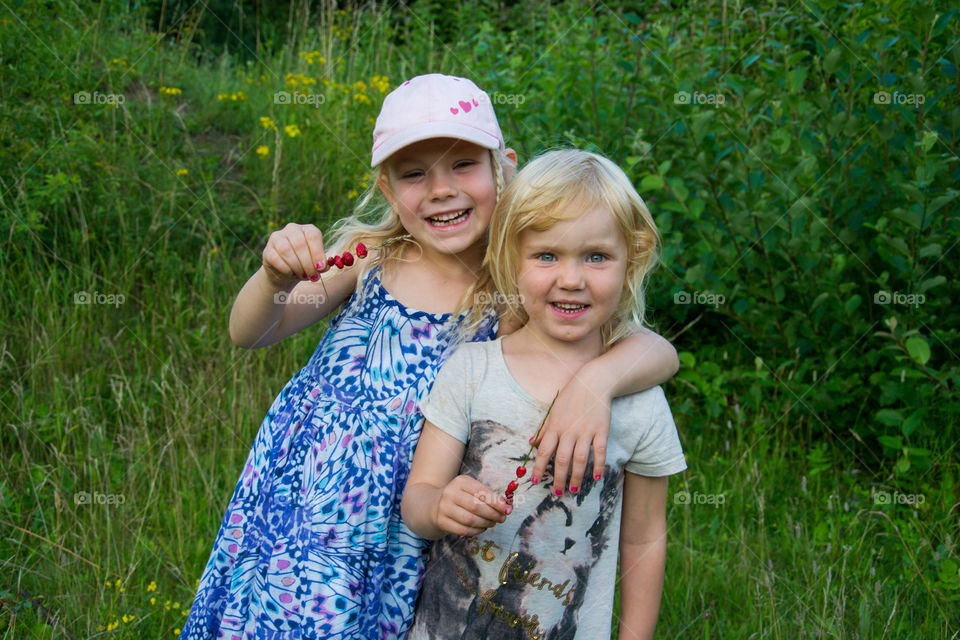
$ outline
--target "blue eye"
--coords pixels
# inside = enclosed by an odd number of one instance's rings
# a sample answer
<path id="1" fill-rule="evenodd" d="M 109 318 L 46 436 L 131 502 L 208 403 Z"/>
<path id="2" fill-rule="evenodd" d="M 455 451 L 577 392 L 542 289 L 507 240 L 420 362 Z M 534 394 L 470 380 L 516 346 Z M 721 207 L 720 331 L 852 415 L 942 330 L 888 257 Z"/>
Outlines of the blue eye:
<path id="1" fill-rule="evenodd" d="M 598 263 L 602 262 L 606 260 L 606 256 L 602 254 L 598 253 L 594 253 L 589 256 L 588 261 L 592 263 Z"/>
<path id="2" fill-rule="evenodd" d="M 551 262 L 555 261 L 555 256 L 551 253 L 546 252 L 538 254 L 537 258 L 541 261 L 546 262 Z"/>

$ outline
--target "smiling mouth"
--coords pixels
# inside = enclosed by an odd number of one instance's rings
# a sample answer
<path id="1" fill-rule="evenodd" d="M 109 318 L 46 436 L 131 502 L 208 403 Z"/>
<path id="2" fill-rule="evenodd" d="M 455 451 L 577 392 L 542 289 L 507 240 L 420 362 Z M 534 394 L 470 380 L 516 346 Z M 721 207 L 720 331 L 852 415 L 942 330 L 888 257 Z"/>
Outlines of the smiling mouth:
<path id="1" fill-rule="evenodd" d="M 432 226 L 443 227 L 450 226 L 458 224 L 464 221 L 472 212 L 472 208 L 468 208 L 463 210 L 448 213 L 426 218 Z"/>
<path id="2" fill-rule="evenodd" d="M 591 305 L 582 304 L 564 303 L 558 302 L 550 303 L 553 308 L 562 313 L 571 314 L 576 314 L 586 309 Z"/>

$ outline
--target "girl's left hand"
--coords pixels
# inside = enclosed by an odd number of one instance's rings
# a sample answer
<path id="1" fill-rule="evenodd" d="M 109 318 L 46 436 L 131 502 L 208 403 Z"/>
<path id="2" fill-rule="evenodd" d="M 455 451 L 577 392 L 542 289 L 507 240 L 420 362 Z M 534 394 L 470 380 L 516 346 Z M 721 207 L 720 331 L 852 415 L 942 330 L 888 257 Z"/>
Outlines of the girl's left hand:
<path id="1" fill-rule="evenodd" d="M 569 486 L 571 493 L 576 493 L 582 485 L 583 473 L 588 472 L 596 478 L 604 473 L 606 449 L 611 417 L 611 397 L 608 390 L 591 383 L 592 376 L 588 375 L 586 369 L 582 369 L 561 389 L 539 437 L 534 443 L 538 448 L 531 477 L 540 480 L 550 459 L 554 457 L 554 489 L 562 491 L 567 485 L 567 474 L 570 473 Z M 591 446 L 594 452 L 592 469 L 586 469 Z"/>

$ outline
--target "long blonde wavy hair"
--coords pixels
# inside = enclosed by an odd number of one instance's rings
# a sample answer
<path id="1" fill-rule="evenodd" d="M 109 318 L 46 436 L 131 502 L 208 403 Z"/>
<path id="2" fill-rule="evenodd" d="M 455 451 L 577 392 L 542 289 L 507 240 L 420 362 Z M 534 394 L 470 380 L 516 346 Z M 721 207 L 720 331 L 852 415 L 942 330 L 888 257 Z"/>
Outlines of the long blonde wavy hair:
<path id="1" fill-rule="evenodd" d="M 517 281 L 520 267 L 519 236 L 525 230 L 544 231 L 560 220 L 569 217 L 571 211 L 587 211 L 601 206 L 612 213 L 628 247 L 624 289 L 614 315 L 600 328 L 604 350 L 645 323 L 644 293 L 648 277 L 659 261 L 660 236 L 646 205 L 624 172 L 613 161 L 594 153 L 573 149 L 548 152 L 531 161 L 511 182 L 500 199 L 489 229 L 489 242 L 484 262 L 485 272 L 474 291 L 497 301 L 503 321 L 514 326 L 523 326 L 529 319 L 520 302 Z"/>

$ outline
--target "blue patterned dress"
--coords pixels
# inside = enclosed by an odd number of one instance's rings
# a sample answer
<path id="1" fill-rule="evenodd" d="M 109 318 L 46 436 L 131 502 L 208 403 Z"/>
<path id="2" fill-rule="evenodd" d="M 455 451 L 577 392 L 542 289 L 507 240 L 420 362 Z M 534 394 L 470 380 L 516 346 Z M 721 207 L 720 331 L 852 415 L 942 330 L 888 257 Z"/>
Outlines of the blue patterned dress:
<path id="1" fill-rule="evenodd" d="M 448 314 L 431 314 L 406 308 L 382 287 L 378 269 L 371 269 L 362 286 L 362 296 L 355 293 L 324 336 L 307 365 L 284 387 L 265 417 L 228 506 L 181 638 L 239 640 L 401 638 L 411 623 L 427 542 L 408 530 L 400 518 L 400 503 L 422 422 L 419 405 L 432 384 L 439 367 L 458 342 L 453 329 L 457 319 Z M 496 332 L 496 323 L 490 319 L 472 340 L 489 340 Z"/>

